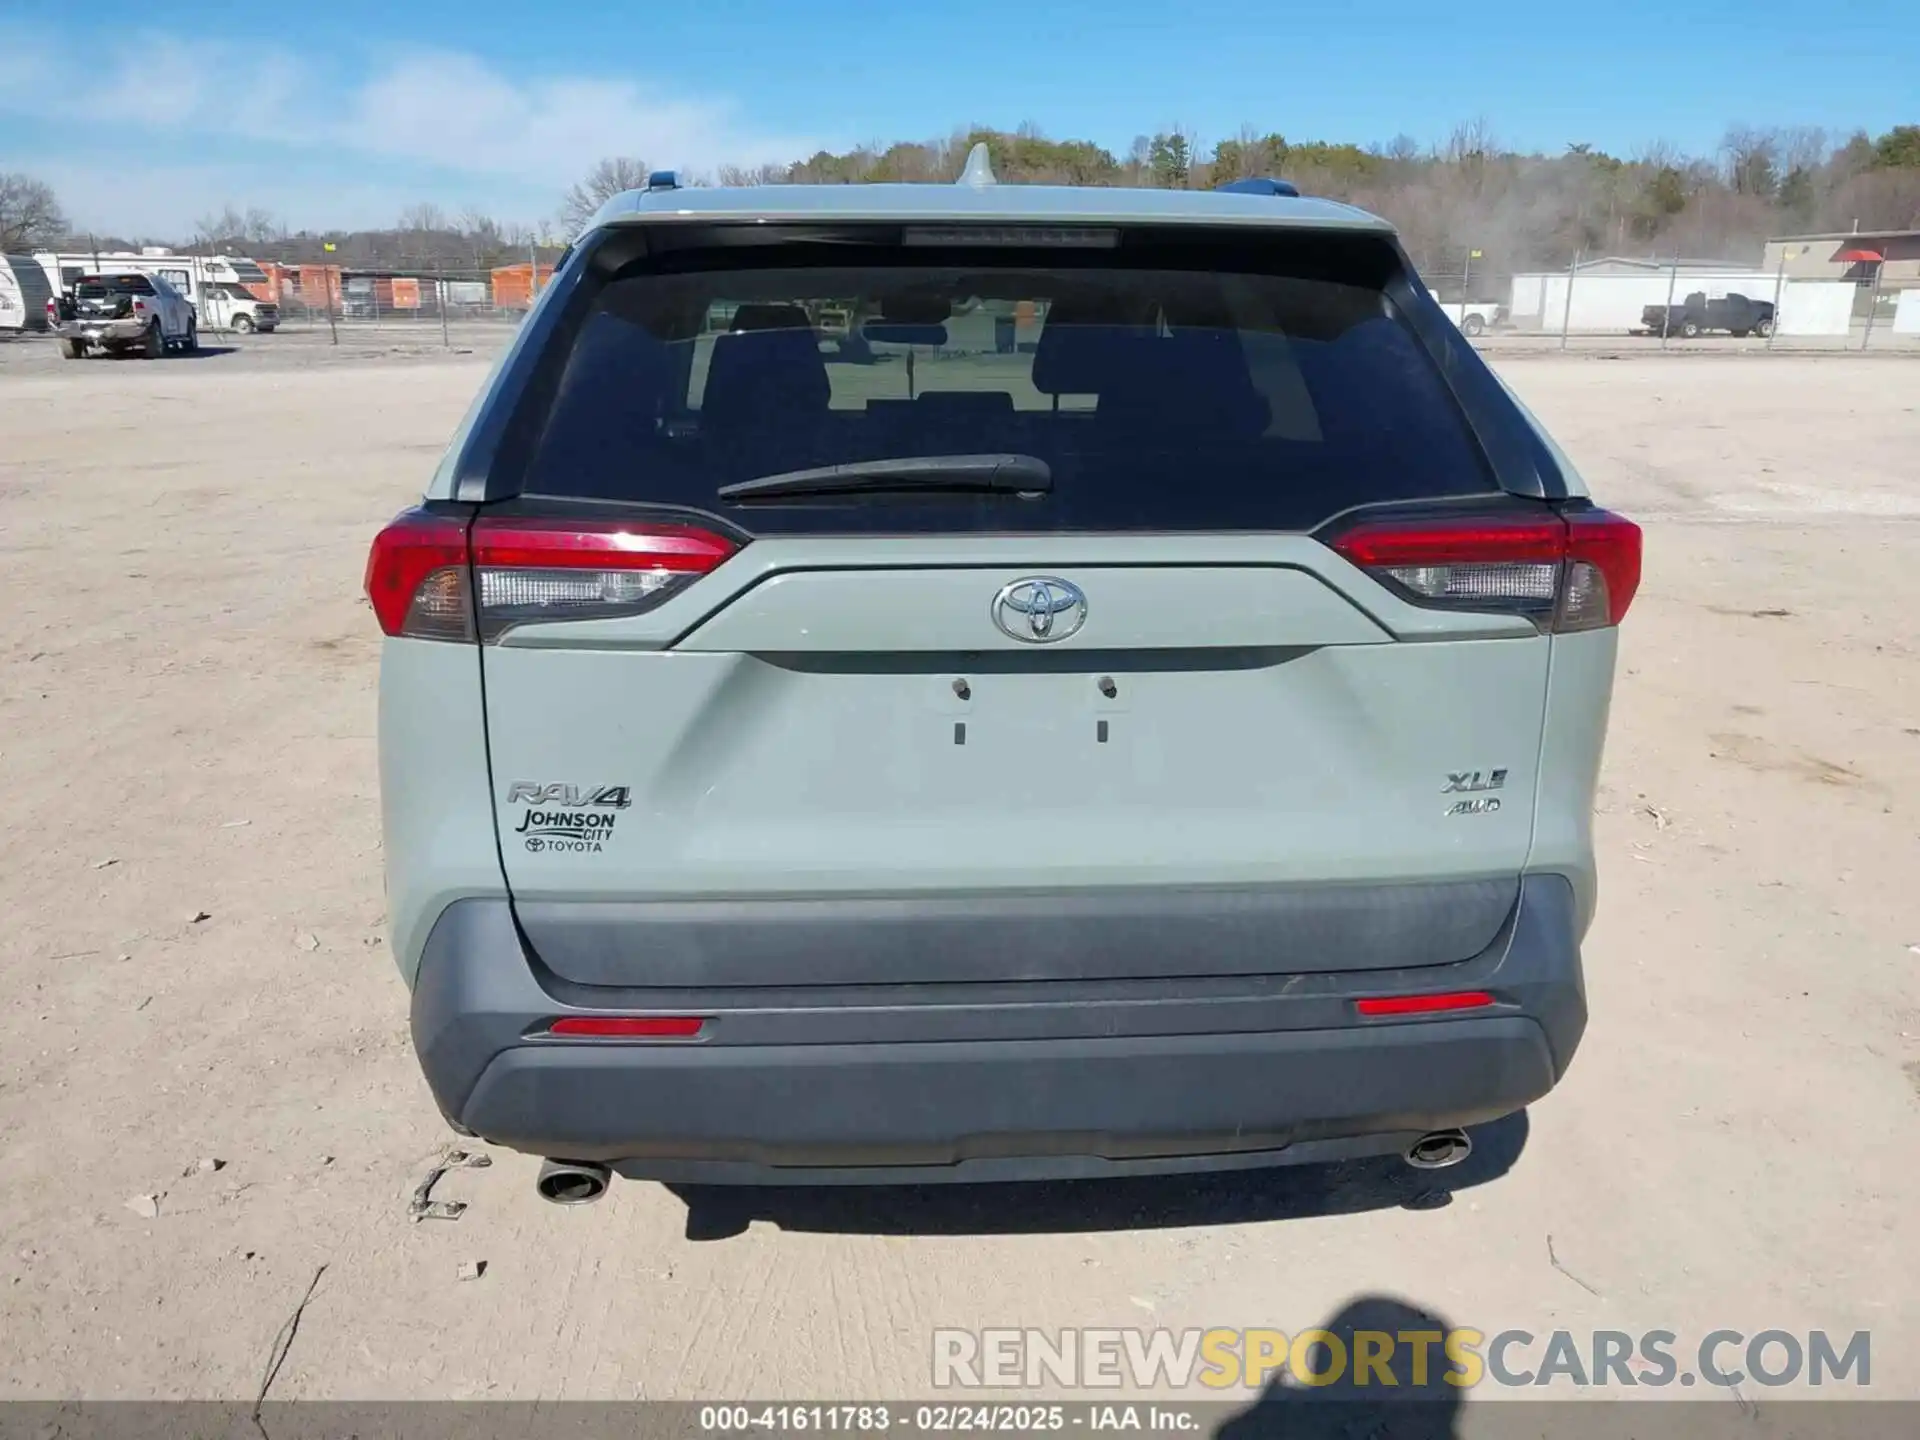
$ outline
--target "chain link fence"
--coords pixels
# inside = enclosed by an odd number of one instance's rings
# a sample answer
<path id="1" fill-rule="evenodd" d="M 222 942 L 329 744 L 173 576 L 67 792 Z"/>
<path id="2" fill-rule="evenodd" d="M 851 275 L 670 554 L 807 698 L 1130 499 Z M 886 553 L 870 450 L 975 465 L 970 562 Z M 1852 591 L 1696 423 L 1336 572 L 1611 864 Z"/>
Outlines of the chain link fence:
<path id="1" fill-rule="evenodd" d="M 1813 352 L 1920 351 L 1920 266 L 1903 266 L 1892 276 L 1884 263 L 1866 260 L 1827 267 L 1838 273 L 1814 278 L 1792 273 L 1785 250 L 1772 268 L 1681 257 L 1579 257 L 1560 270 L 1496 270 L 1476 251 L 1415 258 L 1421 277 L 1449 317 L 1480 344 L 1522 350 L 1662 349 Z"/>
<path id="2" fill-rule="evenodd" d="M 492 267 L 455 267 L 433 264 L 357 268 L 334 265 L 263 265 L 278 313 L 276 328 L 290 332 L 322 332 L 330 338 L 380 330 L 451 345 L 477 327 L 500 333 L 519 323 L 552 278 L 552 264 L 545 259 Z"/>

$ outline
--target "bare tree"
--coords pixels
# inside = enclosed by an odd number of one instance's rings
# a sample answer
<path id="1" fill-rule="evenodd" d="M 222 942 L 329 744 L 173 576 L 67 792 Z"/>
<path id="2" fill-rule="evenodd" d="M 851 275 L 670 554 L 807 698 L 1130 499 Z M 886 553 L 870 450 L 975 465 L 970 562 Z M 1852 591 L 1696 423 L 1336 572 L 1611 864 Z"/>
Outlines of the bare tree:
<path id="1" fill-rule="evenodd" d="M 55 244 L 67 234 L 68 222 L 50 185 L 24 173 L 0 172 L 0 251 L 19 250 Z"/>
<path id="2" fill-rule="evenodd" d="M 197 248 L 218 249 L 224 245 L 245 241 L 248 219 L 229 203 L 221 211 L 204 215 L 194 222 L 194 243 Z"/>
<path id="3" fill-rule="evenodd" d="M 735 187 L 746 187 L 788 183 L 792 177 L 792 166 L 783 164 L 763 164 L 752 168 L 733 165 L 722 165 L 716 173 L 716 181 L 720 186 Z"/>
<path id="4" fill-rule="evenodd" d="M 477 206 L 469 206 L 462 213 L 458 226 L 460 232 L 478 245 L 485 247 L 494 247 L 503 243 L 505 237 L 500 223 Z"/>
<path id="5" fill-rule="evenodd" d="M 1780 144 L 1777 133 L 1744 125 L 1733 125 L 1727 130 L 1720 146 L 1726 160 L 1728 181 L 1736 193 L 1744 195 L 1772 196 L 1778 188 L 1779 174 Z"/>
<path id="6" fill-rule="evenodd" d="M 1776 132 L 1776 142 L 1780 161 L 1788 171 L 1796 170 L 1811 171 L 1825 163 L 1831 155 L 1833 147 L 1827 131 L 1820 127 L 1801 126 L 1787 128 Z"/>
<path id="7" fill-rule="evenodd" d="M 1396 135 L 1383 152 L 1385 158 L 1404 169 L 1418 163 L 1420 156 L 1420 148 L 1417 141 L 1412 136 L 1403 132 Z"/>
<path id="8" fill-rule="evenodd" d="M 452 231 L 453 227 L 446 214 L 439 206 L 429 202 L 421 202 L 403 209 L 398 221 L 398 229 L 422 233 L 444 233 Z"/>
<path id="9" fill-rule="evenodd" d="M 570 188 L 561 205 L 560 218 L 563 225 L 570 233 L 581 230 L 605 201 L 625 191 L 643 188 L 649 172 L 646 162 L 638 158 L 615 156 L 601 159 L 579 183 Z"/>
<path id="10" fill-rule="evenodd" d="M 0 172 L 0 251 L 27 249 L 55 244 L 67 234 L 68 222 L 50 185 L 30 175 L 14 172 Z"/>
<path id="11" fill-rule="evenodd" d="M 262 246 L 276 244 L 285 239 L 286 229 L 270 211 L 260 207 L 249 207 L 245 213 L 242 236 L 251 246 Z"/>

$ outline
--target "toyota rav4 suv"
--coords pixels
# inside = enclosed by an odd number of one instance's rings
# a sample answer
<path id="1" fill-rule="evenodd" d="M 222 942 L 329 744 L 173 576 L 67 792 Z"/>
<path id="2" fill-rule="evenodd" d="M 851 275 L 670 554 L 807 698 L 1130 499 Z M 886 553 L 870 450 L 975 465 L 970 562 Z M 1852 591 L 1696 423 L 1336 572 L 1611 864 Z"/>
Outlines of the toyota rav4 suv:
<path id="1" fill-rule="evenodd" d="M 1621 621 L 1639 582 L 1640 530 L 1593 504 L 1567 460 L 1434 304 L 1386 222 L 1342 205 L 1282 195 L 996 186 L 977 162 L 960 185 L 674 189 L 669 178 L 610 201 L 575 244 L 451 443 L 423 499 L 374 540 L 365 585 L 383 631 L 379 748 L 390 924 L 427 1084 L 456 1130 L 541 1157 L 547 1199 L 594 1199 L 613 1173 L 682 1182 L 973 1180 L 1262 1166 L 1387 1152 L 1439 1166 L 1466 1154 L 1468 1128 L 1540 1099 L 1565 1071 L 1586 1024 L 1579 949 L 1596 901 L 1590 819 Z"/>

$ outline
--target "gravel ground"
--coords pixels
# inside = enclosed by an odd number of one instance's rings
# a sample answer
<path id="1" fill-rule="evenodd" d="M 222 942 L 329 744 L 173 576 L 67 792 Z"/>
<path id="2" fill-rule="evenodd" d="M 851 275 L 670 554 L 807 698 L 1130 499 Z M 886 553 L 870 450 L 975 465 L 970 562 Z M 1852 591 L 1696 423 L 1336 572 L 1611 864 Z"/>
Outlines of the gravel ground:
<path id="1" fill-rule="evenodd" d="M 368 537 L 417 492 L 499 340 L 488 330 L 462 356 L 384 335 L 336 349 L 309 336 L 260 337 L 196 361 L 60 364 L 30 340 L 0 346 L 0 778 L 12 820 L 0 833 L 0 957 L 13 1002 L 0 1011 L 0 1396 L 254 1397 L 275 1337 L 321 1270 L 273 1396 L 529 1398 L 925 1396 L 934 1326 L 1309 1326 L 1379 1296 L 1479 1330 L 1624 1329 L 1873 1332 L 1873 1394 L 1920 1398 L 1920 843 L 1920 369 L 1895 357 L 1512 358 L 1500 365 L 1609 502 L 1647 524 L 1647 579 L 1627 627 L 1598 823 L 1604 899 L 1587 951 L 1592 1027 L 1565 1086 L 1484 1144 L 1450 1198 L 1394 1165 L 1170 1182 L 915 1191 L 681 1193 L 630 1182 L 584 1211 L 540 1205 L 526 1157 L 447 1174 L 435 1193 L 470 1204 L 461 1220 L 409 1224 L 405 1197 L 447 1139 L 408 1050 L 404 994 L 384 949 L 373 732 L 377 631 L 357 592 Z"/>

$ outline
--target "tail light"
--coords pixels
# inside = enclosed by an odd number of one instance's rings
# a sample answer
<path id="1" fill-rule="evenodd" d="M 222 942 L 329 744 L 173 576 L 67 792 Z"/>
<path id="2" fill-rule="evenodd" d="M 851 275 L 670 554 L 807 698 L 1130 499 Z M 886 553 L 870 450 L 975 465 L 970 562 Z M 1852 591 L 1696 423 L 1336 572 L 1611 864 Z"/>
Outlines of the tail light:
<path id="1" fill-rule="evenodd" d="M 1410 1015 L 1445 1013 L 1489 1007 L 1495 1003 L 1493 995 L 1482 991 L 1459 991 L 1363 998 L 1356 1001 L 1356 1012 L 1363 1017 L 1388 1017 Z"/>
<path id="2" fill-rule="evenodd" d="M 557 1018 L 551 1022 L 545 1033 L 557 1037 L 625 1039 L 682 1039 L 698 1037 L 704 1026 L 706 1018 L 695 1016 L 625 1016 L 587 1015 Z"/>
<path id="3" fill-rule="evenodd" d="M 472 521 L 409 510 L 376 536 L 368 561 L 365 588 L 385 634 L 441 640 L 492 640 L 512 626 L 532 623 L 631 616 L 654 608 L 735 553 L 733 541 L 694 527 L 600 520 L 565 521 L 526 517 L 481 517 Z"/>
<path id="4" fill-rule="evenodd" d="M 474 639 L 469 592 L 468 521 L 460 518 L 408 510 L 377 534 L 370 550 L 364 587 L 382 629 L 386 635 L 448 640 Z"/>
<path id="5" fill-rule="evenodd" d="M 736 549 L 729 540 L 692 527 L 593 521 L 565 523 L 509 517 L 476 520 L 471 539 L 482 638 L 491 638 L 509 625 L 545 621 L 601 618 L 637 614 L 654 608 L 726 559 Z"/>
<path id="6" fill-rule="evenodd" d="M 1544 630 L 1563 633 L 1617 625 L 1628 610 L 1640 579 L 1642 540 L 1640 527 L 1608 511 L 1591 510 L 1527 518 L 1483 517 L 1426 521 L 1365 523 L 1338 536 L 1331 544 L 1340 555 L 1388 584 L 1412 603 L 1435 608 L 1518 613 L 1534 618 Z"/>

